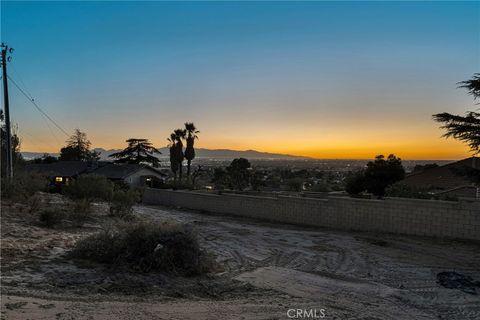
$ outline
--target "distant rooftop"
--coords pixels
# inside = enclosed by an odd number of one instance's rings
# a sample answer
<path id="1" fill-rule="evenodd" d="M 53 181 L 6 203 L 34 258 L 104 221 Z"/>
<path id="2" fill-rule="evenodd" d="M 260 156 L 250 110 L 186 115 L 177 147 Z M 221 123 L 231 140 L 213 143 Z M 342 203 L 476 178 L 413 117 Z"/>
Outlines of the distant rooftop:
<path id="1" fill-rule="evenodd" d="M 462 174 L 462 169 L 475 169 L 480 170 L 480 157 L 471 157 L 442 166 L 426 169 L 422 171 L 413 173 L 407 176 L 401 183 L 417 187 L 428 188 L 434 190 L 446 190 L 473 185 L 473 183 L 466 174 Z"/>

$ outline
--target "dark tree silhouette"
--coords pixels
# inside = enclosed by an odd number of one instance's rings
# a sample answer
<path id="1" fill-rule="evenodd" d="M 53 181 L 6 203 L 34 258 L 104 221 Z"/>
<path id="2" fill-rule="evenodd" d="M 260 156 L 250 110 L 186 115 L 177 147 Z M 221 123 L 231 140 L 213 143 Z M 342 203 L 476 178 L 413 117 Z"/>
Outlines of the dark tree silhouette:
<path id="1" fill-rule="evenodd" d="M 195 157 L 195 152 L 194 145 L 195 139 L 198 139 L 197 133 L 199 133 L 194 124 L 195 123 L 187 123 L 189 122 L 185 123 L 185 130 L 187 134 L 186 137 L 186 142 L 185 157 L 187 160 L 187 179 L 190 179 L 191 166 L 191 162 Z"/>
<path id="2" fill-rule="evenodd" d="M 14 170 L 19 164 L 23 162 L 23 158 L 20 152 L 21 141 L 17 133 L 17 127 L 13 125 L 12 129 L 11 142 L 11 146 L 13 151 L 12 156 Z M 4 121 L 4 117 L 3 110 L 0 110 L 0 115 L 1 147 L 1 159 L 6 159 L 7 155 L 7 144 L 6 127 Z M 5 178 L 7 169 L 5 160 L 0 161 L 1 165 L 1 176 Z"/>
<path id="3" fill-rule="evenodd" d="M 466 143 L 474 154 L 480 153 L 480 113 L 472 111 L 468 111 L 465 116 L 455 115 L 446 112 L 433 115 L 434 120 L 443 124 L 441 127 L 447 131 L 443 136 L 447 138 L 451 137 Z M 467 89 L 468 93 L 473 96 L 475 100 L 480 98 L 480 73 L 476 73 L 471 80 L 459 82 L 459 88 L 463 88 Z"/>
<path id="4" fill-rule="evenodd" d="M 363 170 L 358 170 L 360 171 L 353 172 L 348 176 L 346 177 L 345 186 L 345 191 L 351 195 L 357 195 L 366 190 L 366 187 L 365 174 Z"/>
<path id="5" fill-rule="evenodd" d="M 41 156 L 43 157 L 33 159 L 33 163 L 40 164 L 42 163 L 47 164 L 58 162 L 58 158 L 52 156 L 47 153 L 45 153 Z"/>
<path id="6" fill-rule="evenodd" d="M 175 131 L 174 129 L 175 139 L 175 157 L 178 167 L 178 171 L 179 181 L 183 180 L 182 179 L 183 165 L 184 158 L 183 147 L 183 140 L 185 139 L 186 135 L 186 131 L 183 129 L 176 129 Z"/>
<path id="7" fill-rule="evenodd" d="M 375 160 L 368 163 L 364 172 L 365 184 L 367 191 L 379 197 L 384 197 L 386 187 L 398 181 L 402 180 L 405 176 L 405 171 L 401 163 L 401 159 L 390 153 L 386 160 L 383 155 L 376 156 Z"/>
<path id="8" fill-rule="evenodd" d="M 91 143 L 87 138 L 87 134 L 83 132 L 78 129 L 75 129 L 74 134 L 66 141 L 67 145 L 61 149 L 59 160 L 62 161 L 95 161 L 99 159 L 99 153 L 95 151 L 90 151 Z"/>
<path id="9" fill-rule="evenodd" d="M 146 163 L 150 164 L 155 167 L 157 167 L 159 163 L 159 159 L 153 155 L 156 153 L 161 154 L 161 152 L 154 147 L 147 139 L 131 138 L 125 141 L 129 144 L 125 149 L 117 153 L 112 154 L 108 157 L 116 158 L 115 163 L 122 163 L 137 164 Z"/>
<path id="10" fill-rule="evenodd" d="M 176 157 L 176 137 L 175 133 L 171 133 L 170 138 L 166 138 L 169 142 L 169 146 L 168 144 L 169 149 L 169 153 L 170 167 L 174 175 L 174 180 L 175 182 L 177 178 L 178 164 Z"/>
<path id="11" fill-rule="evenodd" d="M 199 165 L 198 166 L 194 171 L 192 175 L 192 187 L 195 188 L 196 179 L 203 173 L 206 171 Z"/>
<path id="12" fill-rule="evenodd" d="M 230 179 L 230 182 L 233 187 L 238 190 L 242 190 L 246 188 L 249 183 L 250 173 L 249 169 L 251 168 L 250 162 L 244 158 L 235 158 L 231 163 L 226 169 L 226 173 L 227 172 Z"/>
<path id="13" fill-rule="evenodd" d="M 226 189 L 225 188 L 225 187 L 230 185 L 230 181 L 229 176 L 226 170 L 222 168 L 214 168 L 214 170 L 212 180 L 215 186 L 215 189 L 220 190 Z"/>

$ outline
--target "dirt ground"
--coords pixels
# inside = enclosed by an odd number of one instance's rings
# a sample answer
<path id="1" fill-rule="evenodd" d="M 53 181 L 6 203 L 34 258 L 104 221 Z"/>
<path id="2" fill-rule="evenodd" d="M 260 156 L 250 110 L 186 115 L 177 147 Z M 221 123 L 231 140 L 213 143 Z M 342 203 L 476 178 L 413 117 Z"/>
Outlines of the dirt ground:
<path id="1" fill-rule="evenodd" d="M 135 209 L 138 215 L 151 219 L 168 220 L 191 224 L 197 231 L 201 244 L 214 255 L 222 270 L 215 274 L 190 278 L 176 278 L 158 274 L 144 274 L 92 264 L 74 262 L 65 258 L 65 254 L 77 240 L 99 230 L 108 221 L 106 205 L 96 204 L 94 219 L 82 227 L 49 229 L 38 225 L 38 214 L 30 213 L 25 206 L 2 203 L 1 242 L 2 289 L 1 319 L 250 319 L 275 319 L 306 318 L 305 309 L 318 318 L 325 315 L 325 319 L 480 319 L 480 288 L 474 294 L 441 286 L 437 282 L 438 272 L 454 271 L 480 281 L 480 245 L 468 242 L 379 234 L 334 231 L 255 221 L 225 215 L 213 215 L 186 210 L 138 205 Z M 63 199 L 57 196 L 49 200 L 61 204 Z"/>

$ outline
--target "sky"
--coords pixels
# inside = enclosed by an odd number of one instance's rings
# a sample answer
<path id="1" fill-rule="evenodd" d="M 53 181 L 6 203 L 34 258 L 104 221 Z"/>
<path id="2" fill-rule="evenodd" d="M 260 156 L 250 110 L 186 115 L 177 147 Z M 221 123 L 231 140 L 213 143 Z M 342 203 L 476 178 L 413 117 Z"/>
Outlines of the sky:
<path id="1" fill-rule="evenodd" d="M 78 128 L 86 132 L 94 147 L 123 148 L 127 138 L 148 138 L 158 147 L 166 146 L 169 132 L 192 120 L 201 132 L 196 146 L 206 148 L 250 149 L 323 158 L 369 159 L 378 154 L 395 154 L 404 159 L 461 159 L 472 154 L 462 142 L 441 138 L 443 132 L 431 117 L 433 113 L 448 112 L 460 114 L 479 108 L 465 90 L 457 88 L 457 82 L 471 78 L 473 74 L 480 71 L 480 2 L 132 2 L 21 2 L 1 1 L 1 39 L 15 49 L 7 69 L 11 78 L 34 98 L 37 104 L 68 132 Z M 10 104 L 12 121 L 17 124 L 23 151 L 56 152 L 63 146 L 66 136 L 44 118 L 10 82 Z"/>

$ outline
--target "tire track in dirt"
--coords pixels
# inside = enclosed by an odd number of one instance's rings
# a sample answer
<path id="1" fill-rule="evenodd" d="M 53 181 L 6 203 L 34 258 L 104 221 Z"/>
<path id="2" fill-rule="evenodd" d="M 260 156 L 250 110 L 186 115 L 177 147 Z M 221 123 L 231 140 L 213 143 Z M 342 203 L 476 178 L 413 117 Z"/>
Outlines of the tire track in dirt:
<path id="1" fill-rule="evenodd" d="M 480 299 L 469 301 L 463 292 L 441 288 L 436 282 L 436 273 L 454 267 L 456 271 L 471 275 L 475 280 L 480 278 L 479 258 L 473 246 L 460 243 L 427 239 L 388 235 L 338 232 L 327 230 L 302 229 L 294 226 L 248 221 L 234 217 L 201 215 L 202 223 L 196 225 L 199 232 L 211 236 L 212 240 L 203 240 L 227 267 L 227 273 L 232 276 L 263 267 L 281 267 L 326 276 L 351 278 L 355 281 L 364 281 L 375 282 L 399 290 L 401 296 L 388 299 L 400 310 L 407 305 L 423 310 L 436 318 L 467 319 L 480 318 Z M 187 212 L 188 218 L 180 217 L 180 220 L 199 219 L 194 213 Z M 416 313 L 405 310 L 405 319 L 414 318 Z M 371 305 L 382 305 L 382 301 L 372 296 Z M 173 212 L 177 214 L 182 215 L 182 212 Z"/>

